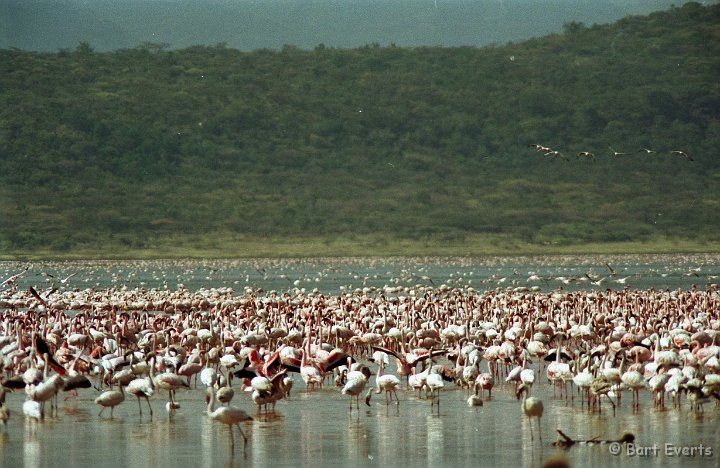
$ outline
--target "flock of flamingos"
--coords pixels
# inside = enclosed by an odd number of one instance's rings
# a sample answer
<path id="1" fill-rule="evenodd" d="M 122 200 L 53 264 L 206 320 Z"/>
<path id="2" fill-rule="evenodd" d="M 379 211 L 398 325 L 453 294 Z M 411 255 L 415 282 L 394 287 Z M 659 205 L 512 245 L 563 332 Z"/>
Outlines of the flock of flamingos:
<path id="1" fill-rule="evenodd" d="M 544 402 L 532 394 L 537 386 L 553 386 L 554 398 L 581 399 L 583 411 L 639 411 L 642 392 L 646 403 L 672 411 L 684 407 L 700 413 L 709 401 L 716 407 L 720 399 L 719 292 L 714 284 L 704 289 L 676 290 L 532 291 L 498 287 L 481 293 L 469 288 L 428 285 L 411 289 L 371 288 L 334 295 L 296 290 L 268 293 L 260 289 L 246 288 L 239 295 L 230 287 L 166 290 L 121 287 L 104 289 L 72 287 L 72 274 L 48 290 L 17 286 L 25 270 L 4 279 L 0 293 L 0 345 L 1 355 L 0 422 L 11 426 L 14 419 L 29 418 L 36 429 L 57 409 L 59 394 L 66 399 L 80 392 L 95 392 L 99 411 L 110 419 L 116 407 L 136 398 L 140 415 L 145 407 L 153 418 L 151 399 L 163 399 L 169 418 L 180 407 L 174 395 L 199 384 L 206 388 L 207 416 L 229 427 L 229 441 L 234 449 L 234 425 L 247 444 L 243 427 L 252 424 L 253 414 L 271 411 L 294 391 L 313 391 L 330 385 L 348 397 L 348 412 L 359 411 L 361 405 L 386 405 L 402 412 L 399 391 L 407 398 L 425 398 L 438 412 L 444 387 L 465 387 L 468 406 L 476 408 L 491 403 L 494 387 L 513 387 L 525 417 L 536 418 L 539 441 Z M 7 408 L 6 392 L 25 392 L 26 398 L 21 408 Z M 393 359 L 397 376 L 386 368 Z M 530 439 L 536 439 L 531 418 Z"/>

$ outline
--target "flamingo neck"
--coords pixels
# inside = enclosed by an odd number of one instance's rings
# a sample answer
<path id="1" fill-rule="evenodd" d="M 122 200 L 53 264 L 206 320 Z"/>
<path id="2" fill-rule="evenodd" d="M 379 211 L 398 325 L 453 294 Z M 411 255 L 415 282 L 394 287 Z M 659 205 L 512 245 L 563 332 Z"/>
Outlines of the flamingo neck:
<path id="1" fill-rule="evenodd" d="M 215 394 L 214 390 L 209 391 L 210 395 L 210 396 L 207 408 L 208 415 L 214 412 L 215 398 Z"/>

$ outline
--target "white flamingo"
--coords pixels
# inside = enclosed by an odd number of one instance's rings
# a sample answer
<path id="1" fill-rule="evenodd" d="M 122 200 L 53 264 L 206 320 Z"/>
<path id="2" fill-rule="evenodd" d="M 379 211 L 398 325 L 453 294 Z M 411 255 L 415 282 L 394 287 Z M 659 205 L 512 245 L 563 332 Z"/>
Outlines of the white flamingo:
<path id="1" fill-rule="evenodd" d="M 399 400 L 397 394 L 397 388 L 399 388 L 401 383 L 400 379 L 396 376 L 391 374 L 384 374 L 384 364 L 382 360 L 379 364 L 376 379 L 376 393 L 380 393 L 381 391 L 385 391 L 386 399 L 386 406 L 392 401 L 392 395 L 394 395 L 398 406 L 399 404 Z M 366 404 L 369 404 L 369 395 L 366 400 Z"/>
<path id="2" fill-rule="evenodd" d="M 481 396 L 479 394 L 479 386 L 475 383 L 473 384 L 474 388 L 473 394 L 468 397 L 467 402 L 468 406 L 472 407 L 483 406 L 483 400 Z"/>
<path id="3" fill-rule="evenodd" d="M 352 405 L 353 397 L 355 397 L 357 410 L 359 410 L 359 397 L 366 385 L 371 374 L 369 368 L 366 366 L 362 366 L 360 370 L 352 370 L 347 373 L 347 381 L 341 391 L 342 394 L 350 396 L 350 404 L 349 408 L 352 413 Z"/>
<path id="4" fill-rule="evenodd" d="M 154 387 L 151 379 L 146 377 L 147 378 L 138 378 L 131 381 L 127 386 L 127 392 L 137 398 L 140 416 L 142 413 L 140 398 L 145 398 L 149 409 L 151 418 L 153 415 L 153 411 L 148 399 L 154 394 Z"/>
<path id="5" fill-rule="evenodd" d="M 231 449 L 234 449 L 234 438 L 232 426 L 236 424 L 244 440 L 244 448 L 247 446 L 247 437 L 240 426 L 240 423 L 246 421 L 251 421 L 254 419 L 243 410 L 232 406 L 222 406 L 216 409 L 214 408 L 215 404 L 215 394 L 212 387 L 208 387 L 206 391 L 208 403 L 207 409 L 207 413 L 210 418 L 214 420 L 222 423 L 228 426 L 230 438 Z"/>
<path id="6" fill-rule="evenodd" d="M 541 400 L 535 397 L 528 397 L 529 387 L 523 384 L 524 385 L 520 385 L 516 393 L 516 397 L 519 399 L 521 394 L 523 395 L 522 408 L 523 412 L 530 420 L 531 440 L 534 440 L 534 437 L 532 427 L 532 418 L 537 416 L 538 422 L 538 431 L 540 440 L 542 443 L 541 420 L 544 410 L 543 404 Z"/>
<path id="7" fill-rule="evenodd" d="M 125 399 L 125 396 L 122 385 L 119 390 L 109 390 L 103 393 L 95 399 L 95 403 L 102 407 L 102 408 L 98 416 L 102 415 L 105 408 L 110 407 L 110 418 L 113 418 L 113 413 L 114 407 L 122 403 Z"/>

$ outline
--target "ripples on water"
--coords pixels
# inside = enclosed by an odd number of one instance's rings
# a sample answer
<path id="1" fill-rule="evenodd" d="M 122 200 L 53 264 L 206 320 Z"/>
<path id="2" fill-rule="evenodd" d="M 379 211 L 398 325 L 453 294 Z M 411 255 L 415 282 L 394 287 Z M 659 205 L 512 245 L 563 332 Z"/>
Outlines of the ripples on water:
<path id="1" fill-rule="evenodd" d="M 361 403 L 360 411 L 348 412 L 348 398 L 333 386 L 308 394 L 296 375 L 296 390 L 289 400 L 280 402 L 276 410 L 242 425 L 249 438 L 245 456 L 242 449 L 242 440 L 236 430 L 235 457 L 231 456 L 227 427 L 206 418 L 202 389 L 178 392 L 181 408 L 170 420 L 164 410 L 165 395 L 156 395 L 152 400 L 155 416 L 152 422 L 147 412 L 139 417 L 136 399 L 128 399 L 116 409 L 112 420 L 105 414 L 98 418 L 99 407 L 92 403 L 97 391 L 84 390 L 78 399 L 62 402 L 58 417 L 49 417 L 35 428 L 21 417 L 22 393 L 10 394 L 7 399 L 12 412 L 8 427 L 0 436 L 4 466 L 93 466 L 151 466 L 155 467 L 192 466 L 218 467 L 248 464 L 259 466 L 518 466 L 535 466 L 561 452 L 549 444 L 556 439 L 556 427 L 578 439 L 617 438 L 625 431 L 635 433 L 639 445 L 665 444 L 710 446 L 716 451 L 711 458 L 636 457 L 610 455 L 607 446 L 577 447 L 563 452 L 573 466 L 611 466 L 619 461 L 626 466 L 655 466 L 659 463 L 671 466 L 717 466 L 720 435 L 717 430 L 717 418 L 720 411 L 713 403 L 707 404 L 704 413 L 693 414 L 685 404 L 682 409 L 654 410 L 645 391 L 640 412 L 633 413 L 630 407 L 630 394 L 626 392 L 615 417 L 607 404 L 601 414 L 590 414 L 581 408 L 580 400 L 568 401 L 553 398 L 552 391 L 541 377 L 532 392 L 544 401 L 545 413 L 542 419 L 543 444 L 530 442 L 529 421 L 522 414 L 511 385 L 496 385 L 492 398 L 479 408 L 467 407 L 465 390 L 448 385 L 441 395 L 440 411 L 432 410 L 429 401 L 420 399 L 407 389 L 400 392 L 401 405 L 386 407 L 382 394 L 368 407 Z M 248 395 L 238 394 L 232 403 L 252 413 L 256 410 Z"/>
<path id="2" fill-rule="evenodd" d="M 635 433 L 639 445 L 659 444 L 660 455 L 647 457 L 611 456 L 605 446 L 572 448 L 564 453 L 573 466 L 610 466 L 619 462 L 627 466 L 719 466 L 720 434 L 717 430 L 718 407 L 707 403 L 704 413 L 691 413 L 685 401 L 682 409 L 654 410 L 645 391 L 639 413 L 630 409 L 630 395 L 627 391 L 615 418 L 607 406 L 601 414 L 590 414 L 580 409 L 580 401 L 553 400 L 552 389 L 541 376 L 532 391 L 545 402 L 545 413 L 542 420 L 543 444 L 530 442 L 529 421 L 522 414 L 511 385 L 496 385 L 492 399 L 479 408 L 468 408 L 465 391 L 448 384 L 442 394 L 439 414 L 431 410 L 429 401 L 417 398 L 411 391 L 402 390 L 400 407 L 385 407 L 383 395 L 374 395 L 373 406 L 348 413 L 348 399 L 332 386 L 314 393 L 306 393 L 297 375 L 292 399 L 278 403 L 277 410 L 243 426 L 250 439 L 244 456 L 238 432 L 234 457 L 230 452 L 226 427 L 207 419 L 201 389 L 177 393 L 182 408 L 170 420 L 164 410 L 165 395 L 156 395 L 152 402 L 156 418 L 138 415 L 137 402 L 130 397 L 116 410 L 114 419 L 96 416 L 100 409 L 92 402 L 99 392 L 84 389 L 77 399 L 62 402 L 59 414 L 34 427 L 24 420 L 21 409 L 23 393 L 8 394 L 7 401 L 12 414 L 7 427 L 0 432 L 3 466 L 51 467 L 140 466 L 166 467 L 185 466 L 221 467 L 251 464 L 257 466 L 535 466 L 560 452 L 551 446 L 557 428 L 578 439 L 616 438 L 626 431 Z M 18 288 L 49 284 L 77 271 L 62 288 L 102 288 L 113 287 L 175 289 L 181 284 L 190 289 L 229 286 L 241 293 L 243 287 L 283 290 L 295 288 L 317 289 L 327 294 L 367 287 L 406 287 L 430 283 L 474 288 L 477 292 L 498 287 L 535 287 L 544 291 L 626 287 L 642 289 L 687 288 L 716 282 L 720 266 L 718 255 L 658 256 L 571 257 L 527 257 L 470 259 L 348 259 L 122 262 L 0 263 L 1 280 L 29 266 L 28 272 L 18 280 Z M 711 446 L 715 452 L 712 458 L 674 458 L 663 455 L 664 444 Z M 561 279 L 606 276 L 609 272 L 606 262 L 617 272 L 598 287 L 586 281 L 566 284 Z M 248 395 L 236 395 L 233 404 L 254 413 L 255 407 Z M 623 285 L 613 282 L 628 276 Z M 542 280 L 528 280 L 533 275 L 541 276 Z M 41 273 L 55 274 L 55 280 Z M 387 371 L 396 371 L 393 362 Z"/>
<path id="3" fill-rule="evenodd" d="M 708 283 L 718 283 L 720 276 L 720 255 L 688 255 L 559 256 L 517 257 L 345 258 L 198 260 L 106 261 L 68 262 L 0 262 L 0 278 L 4 279 L 29 266 L 29 271 L 18 280 L 18 287 L 52 285 L 82 289 L 116 287 L 176 290 L 181 285 L 191 290 L 213 287 L 231 287 L 240 293 L 246 287 L 283 291 L 297 288 L 311 291 L 315 288 L 328 295 L 363 288 L 427 286 L 472 287 L 477 292 L 498 287 L 531 288 L 546 291 L 562 288 L 566 290 L 599 289 L 649 289 L 704 287 Z M 64 284 L 59 281 L 72 273 L 77 273 Z M 588 277 L 602 281 L 594 285 Z"/>

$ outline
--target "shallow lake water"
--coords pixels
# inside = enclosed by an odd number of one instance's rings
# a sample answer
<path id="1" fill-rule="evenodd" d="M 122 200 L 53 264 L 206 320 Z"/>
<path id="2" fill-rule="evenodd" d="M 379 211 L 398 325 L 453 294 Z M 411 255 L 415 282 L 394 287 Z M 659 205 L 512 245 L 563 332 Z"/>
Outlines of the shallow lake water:
<path id="1" fill-rule="evenodd" d="M 265 292 L 297 289 L 310 291 L 317 289 L 326 295 L 366 288 L 436 286 L 471 288 L 479 292 L 500 287 L 528 288 L 549 291 L 561 288 L 565 290 L 644 289 L 688 289 L 694 285 L 704 288 L 706 284 L 720 282 L 720 255 L 710 254 L 669 255 L 544 256 L 522 257 L 429 257 L 268 259 L 200 260 L 99 261 L 85 262 L 32 262 L 10 261 L 0 262 L 0 278 L 4 279 L 27 268 L 27 272 L 17 279 L 18 288 L 57 286 L 61 289 L 123 287 L 168 290 L 176 290 L 180 284 L 191 291 L 201 288 L 231 287 L 240 295 L 245 288 L 262 288 Z"/>
<path id="2" fill-rule="evenodd" d="M 619 462 L 626 466 L 720 466 L 720 434 L 717 430 L 720 409 L 711 401 L 702 413 L 692 413 L 686 401 L 679 409 L 654 410 L 647 391 L 643 393 L 639 412 L 630 408 L 631 395 L 626 391 L 614 417 L 607 403 L 601 413 L 590 413 L 582 407 L 579 395 L 569 400 L 554 397 L 552 388 L 541 373 L 531 393 L 544 402 L 545 411 L 542 420 L 542 442 L 530 440 L 530 421 L 523 415 L 512 385 L 498 382 L 491 398 L 480 408 L 466 406 L 467 391 L 447 382 L 438 409 L 406 388 L 399 392 L 400 405 L 385 406 L 384 395 L 374 395 L 370 408 L 361 400 L 359 410 L 348 411 L 349 401 L 329 379 L 323 390 L 307 392 L 298 374 L 290 399 L 279 402 L 275 410 L 258 415 L 249 395 L 240 393 L 238 381 L 233 404 L 255 415 L 255 420 L 242 425 L 249 438 L 246 449 L 237 430 L 235 451 L 230 450 L 227 427 L 206 417 L 203 388 L 177 392 L 181 408 L 171 419 L 165 410 L 166 394 L 156 394 L 151 400 L 155 416 L 139 415 L 137 402 L 131 395 L 115 411 L 112 420 L 107 409 L 101 417 L 93 400 L 100 393 L 93 389 L 81 390 L 79 397 L 61 402 L 58 412 L 36 426 L 22 417 L 23 392 L 7 394 L 7 403 L 12 415 L 6 427 L 0 429 L 1 466 L 74 466 L 152 466 L 156 467 L 193 466 L 217 467 L 230 466 L 537 466 L 560 453 L 573 466 L 610 466 Z M 17 288 L 50 287 L 54 280 L 42 273 L 52 273 L 57 279 L 75 273 L 62 287 L 77 288 L 133 287 L 175 289 L 180 283 L 191 290 L 204 287 L 232 286 L 240 295 L 244 287 L 283 290 L 294 288 L 315 289 L 330 294 L 366 287 L 401 287 L 432 283 L 474 288 L 477 292 L 498 287 L 533 287 L 546 291 L 557 289 L 654 288 L 689 288 L 715 282 L 720 266 L 717 255 L 673 256 L 557 257 L 486 259 L 350 259 L 127 262 L 0 263 L 2 280 L 28 266 L 28 271 L 18 279 Z M 647 456 L 629 455 L 624 447 L 619 455 L 612 455 L 606 445 L 559 450 L 549 444 L 557 438 L 556 428 L 577 439 L 616 439 L 625 431 L 635 433 L 637 446 L 647 447 Z M 666 455 L 665 443 L 675 447 L 711 447 L 712 457 Z M 605 278 L 598 286 L 586 281 L 564 283 L 566 279 L 587 277 Z M 387 372 L 396 371 L 392 361 Z"/>
<path id="3" fill-rule="evenodd" d="M 654 410 L 645 391 L 639 412 L 630 408 L 631 395 L 626 391 L 614 417 L 606 401 L 601 413 L 588 413 L 578 395 L 568 400 L 553 397 L 552 389 L 541 376 L 532 393 L 543 400 L 545 409 L 541 424 L 543 441 L 531 441 L 529 421 L 522 413 L 512 384 L 498 384 L 482 407 L 470 408 L 466 403 L 467 392 L 449 383 L 440 396 L 439 410 L 410 390 L 399 391 L 400 404 L 387 406 L 383 395 L 373 395 L 370 408 L 361 400 L 359 409 L 349 410 L 349 398 L 331 383 L 319 391 L 307 392 L 298 376 L 290 399 L 279 402 L 275 410 L 258 415 L 252 400 L 237 389 L 232 404 L 248 411 L 255 419 L 241 425 L 248 437 L 247 447 L 243 449 L 242 438 L 235 428 L 235 450 L 231 451 L 227 427 L 208 418 L 205 413 L 204 392 L 201 388 L 178 392 L 179 410 L 170 418 L 165 410 L 166 394 L 155 395 L 151 401 L 155 413 L 151 420 L 145 405 L 140 417 L 136 400 L 132 396 L 115 409 L 112 420 L 107 410 L 98 417 L 99 407 L 92 402 L 99 393 L 92 389 L 84 389 L 76 400 L 61 401 L 58 415 L 47 418 L 37 426 L 21 417 L 23 393 L 7 395 L 12 418 L 0 436 L 3 466 L 114 466 L 152 466 L 156 467 L 191 466 L 217 467 L 249 464 L 260 466 L 538 466 L 544 461 L 560 454 L 574 466 L 609 466 L 619 462 L 626 466 L 718 466 L 720 434 L 717 430 L 720 411 L 713 403 L 707 403 L 703 413 L 692 413 L 686 403 L 679 409 Z M 611 455 L 608 445 L 576 447 L 563 451 L 549 445 L 557 439 L 556 428 L 576 439 L 617 439 L 626 431 L 636 434 L 636 446 L 658 446 L 657 456 L 630 456 L 625 449 L 617 456 Z M 712 456 L 675 457 L 665 454 L 665 443 L 677 447 L 702 445 L 713 450 Z"/>

